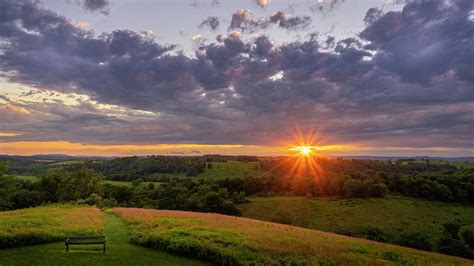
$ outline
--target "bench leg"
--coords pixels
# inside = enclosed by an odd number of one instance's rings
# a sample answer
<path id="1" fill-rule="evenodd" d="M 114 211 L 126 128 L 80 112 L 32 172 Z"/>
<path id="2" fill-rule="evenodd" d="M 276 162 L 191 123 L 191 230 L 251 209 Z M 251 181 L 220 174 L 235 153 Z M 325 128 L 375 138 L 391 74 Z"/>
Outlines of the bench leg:
<path id="1" fill-rule="evenodd" d="M 105 253 L 105 243 L 103 246 L 103 253 Z"/>
<path id="2" fill-rule="evenodd" d="M 66 252 L 68 252 L 68 245 L 66 243 Z"/>

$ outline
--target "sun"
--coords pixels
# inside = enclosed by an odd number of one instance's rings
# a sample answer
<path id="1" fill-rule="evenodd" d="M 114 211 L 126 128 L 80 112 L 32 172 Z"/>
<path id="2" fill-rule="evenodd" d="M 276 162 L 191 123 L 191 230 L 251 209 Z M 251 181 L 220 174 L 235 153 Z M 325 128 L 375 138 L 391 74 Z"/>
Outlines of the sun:
<path id="1" fill-rule="evenodd" d="M 315 148 L 314 146 L 296 146 L 289 149 L 289 150 L 298 152 L 300 156 L 307 157 L 311 156 L 312 155 Z"/>

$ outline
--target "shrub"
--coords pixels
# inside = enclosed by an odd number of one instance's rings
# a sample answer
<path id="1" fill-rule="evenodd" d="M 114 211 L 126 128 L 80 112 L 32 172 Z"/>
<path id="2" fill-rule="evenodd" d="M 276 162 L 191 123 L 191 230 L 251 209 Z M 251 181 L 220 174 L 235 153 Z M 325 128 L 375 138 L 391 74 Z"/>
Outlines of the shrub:
<path id="1" fill-rule="evenodd" d="M 417 233 L 408 233 L 402 234 L 397 242 L 397 243 L 401 245 L 418 249 L 423 250 L 430 251 L 432 250 L 432 246 L 427 236 L 419 232 L 415 232 Z"/>
<path id="2" fill-rule="evenodd" d="M 135 187 L 137 187 L 142 183 L 145 181 L 141 178 L 138 178 L 132 181 L 132 185 Z"/>
<path id="3" fill-rule="evenodd" d="M 455 256 L 467 257 L 471 257 L 472 259 L 472 253 L 461 240 L 457 239 L 454 239 L 448 236 L 443 236 L 438 242 L 437 252 L 443 253 Z"/>
<path id="4" fill-rule="evenodd" d="M 347 196 L 350 197 L 357 197 L 364 198 L 368 196 L 368 187 L 366 183 L 360 180 L 352 179 L 350 179 L 345 182 L 344 187 L 344 192 L 345 190 Z"/>
<path id="5" fill-rule="evenodd" d="M 384 197 L 385 193 L 386 195 L 387 188 L 385 184 L 381 183 L 374 183 L 376 184 L 371 184 L 368 188 L 368 195 L 372 197 Z"/>
<path id="6" fill-rule="evenodd" d="M 474 249 L 474 224 L 462 227 L 461 228 L 459 233 L 460 235 L 462 240 L 472 249 Z"/>
<path id="7" fill-rule="evenodd" d="M 365 229 L 363 234 L 365 238 L 376 241 L 383 242 L 387 242 L 388 238 L 385 232 L 381 229 L 377 227 L 374 227 L 370 226 Z"/>

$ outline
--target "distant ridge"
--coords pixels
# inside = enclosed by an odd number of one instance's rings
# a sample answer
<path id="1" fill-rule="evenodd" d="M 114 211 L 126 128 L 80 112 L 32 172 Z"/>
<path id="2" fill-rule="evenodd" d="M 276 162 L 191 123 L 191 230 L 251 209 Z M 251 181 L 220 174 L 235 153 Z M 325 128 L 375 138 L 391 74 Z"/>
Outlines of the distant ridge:
<path id="1" fill-rule="evenodd" d="M 399 156 L 401 157 L 395 156 L 330 156 L 333 157 L 341 157 L 345 159 L 359 159 L 380 160 L 393 160 L 408 159 L 427 160 L 425 159 L 432 160 L 441 160 L 453 162 L 464 162 L 462 161 L 474 162 L 474 157 L 442 157 L 420 156 L 415 156 L 405 157 Z"/>
<path id="2" fill-rule="evenodd" d="M 406 160 L 410 159 L 423 160 L 442 160 L 452 162 L 474 162 L 474 157 L 442 157 L 420 156 L 329 156 L 327 157 L 338 158 L 350 159 L 371 160 Z M 22 159 L 29 160 L 27 159 L 40 160 L 65 160 L 88 159 L 110 159 L 122 157 L 136 157 L 134 156 L 76 156 L 64 154 L 37 154 L 29 156 L 19 155 L 4 155 L 0 154 L 0 159 Z M 253 158 L 270 158 L 287 157 L 285 156 L 258 156 L 236 155 L 228 155 L 211 154 L 196 156 L 191 157 L 199 157 L 210 158 L 208 157 L 220 158 L 230 160 L 238 158 L 242 160 L 250 160 Z M 165 156 L 178 157 L 183 157 L 178 155 L 167 155 Z M 139 157 L 146 157 L 145 155 L 143 156 L 136 156 Z"/>

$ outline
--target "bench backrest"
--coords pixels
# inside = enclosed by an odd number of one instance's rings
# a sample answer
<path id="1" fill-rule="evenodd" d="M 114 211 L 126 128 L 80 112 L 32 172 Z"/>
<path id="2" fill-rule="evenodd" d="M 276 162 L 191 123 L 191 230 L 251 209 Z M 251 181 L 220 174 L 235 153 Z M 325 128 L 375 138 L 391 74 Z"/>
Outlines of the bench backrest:
<path id="1" fill-rule="evenodd" d="M 89 236 L 76 236 L 74 237 L 68 237 L 65 239 L 65 243 L 68 244 L 102 244 L 106 242 L 107 238 L 108 237 L 102 236 L 97 236 L 93 237 Z"/>

